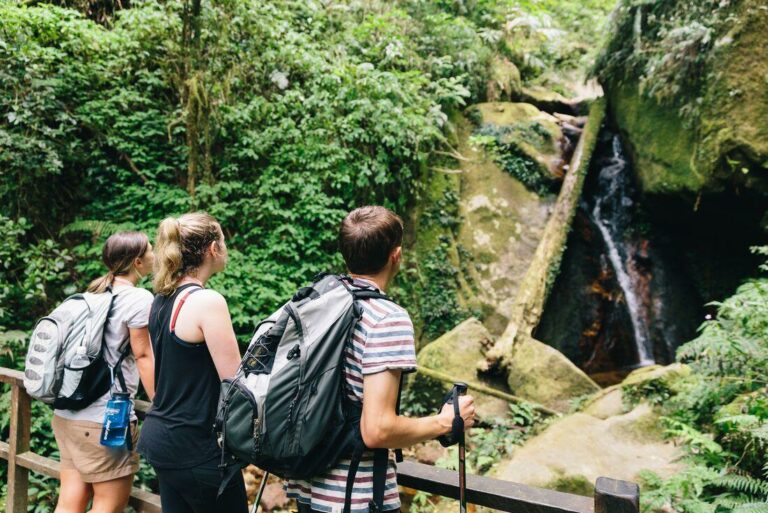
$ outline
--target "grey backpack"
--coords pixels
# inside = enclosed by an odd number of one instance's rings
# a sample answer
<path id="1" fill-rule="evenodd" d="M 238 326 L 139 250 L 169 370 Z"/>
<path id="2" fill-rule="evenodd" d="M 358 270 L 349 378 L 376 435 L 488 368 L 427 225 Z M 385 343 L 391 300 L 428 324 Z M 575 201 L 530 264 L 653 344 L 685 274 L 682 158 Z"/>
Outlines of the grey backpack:
<path id="1" fill-rule="evenodd" d="M 259 324 L 234 378 L 223 381 L 216 420 L 216 428 L 222 452 L 222 467 L 238 468 L 249 463 L 285 479 L 306 479 L 319 475 L 346 456 L 352 459 L 347 486 L 347 511 L 357 467 L 365 447 L 360 432 L 361 404 L 348 399 L 343 369 L 345 349 L 363 312 L 359 300 L 374 298 L 389 299 L 375 288 L 355 288 L 348 276 L 320 275 L 311 286 L 300 289 L 287 304 Z M 374 503 L 371 509 L 380 508 L 383 498 L 388 454 L 386 449 L 376 449 L 374 453 Z"/>
<path id="2" fill-rule="evenodd" d="M 84 408 L 109 391 L 112 381 L 112 370 L 103 357 L 104 329 L 111 311 L 114 294 L 109 290 L 103 293 L 83 293 L 70 296 L 48 315 L 37 322 L 30 339 L 25 363 L 24 386 L 30 396 L 56 408 L 76 410 Z M 122 361 L 131 349 L 127 343 L 115 367 L 118 379 L 125 390 L 124 380 L 120 371 Z"/>

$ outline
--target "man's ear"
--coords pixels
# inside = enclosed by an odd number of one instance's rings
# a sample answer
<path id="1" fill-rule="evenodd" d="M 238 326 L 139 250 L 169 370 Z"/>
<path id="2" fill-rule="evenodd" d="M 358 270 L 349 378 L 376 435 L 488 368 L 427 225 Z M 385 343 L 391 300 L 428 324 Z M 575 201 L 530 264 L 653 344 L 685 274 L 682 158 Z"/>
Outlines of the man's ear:
<path id="1" fill-rule="evenodd" d="M 392 250 L 392 251 L 390 255 L 390 259 L 393 264 L 396 264 L 400 262 L 402 258 L 402 248 L 403 247 L 399 246 Z"/>

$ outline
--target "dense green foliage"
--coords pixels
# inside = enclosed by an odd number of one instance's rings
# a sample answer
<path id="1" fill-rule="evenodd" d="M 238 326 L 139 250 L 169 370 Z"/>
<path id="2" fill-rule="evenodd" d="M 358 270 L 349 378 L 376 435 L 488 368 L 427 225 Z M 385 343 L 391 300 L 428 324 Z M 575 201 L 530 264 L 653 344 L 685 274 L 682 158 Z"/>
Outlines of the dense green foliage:
<path id="1" fill-rule="evenodd" d="M 422 187 L 444 142 L 450 113 L 470 102 L 483 101 L 494 57 L 507 56 L 534 81 L 556 65 L 575 66 L 586 50 L 573 42 L 597 33 L 596 19 L 604 15 L 609 2 L 596 0 L 586 9 L 554 2 L 495 0 L 455 2 L 417 0 L 320 2 L 230 0 L 218 2 L 140 0 L 128 3 L 65 0 L 48 4 L 0 0 L 0 243 L 0 353 L 3 366 L 20 367 L 25 337 L 37 317 L 102 272 L 99 248 L 108 235 L 120 229 L 141 229 L 152 235 L 162 217 L 204 208 L 222 222 L 230 250 L 230 264 L 211 284 L 227 296 L 237 332 L 246 338 L 255 322 L 317 272 L 342 268 L 335 250 L 335 228 L 347 210 L 362 203 L 384 203 L 409 218 L 410 207 L 423 195 Z M 468 315 L 443 287 L 456 272 L 446 255 L 448 245 L 443 245 L 417 265 L 411 263 L 395 291 L 432 338 Z M 35 450 L 44 455 L 57 454 L 48 426 L 50 411 L 35 403 Z M 55 498 L 54 482 L 35 478 L 36 510 L 48 511 Z M 459 225 L 453 197 L 450 204 L 434 208 L 434 224 L 452 231 Z M 7 434 L 8 417 L 0 417 L 0 433 Z M 151 473 L 142 472 L 140 482 L 151 483 Z"/>
<path id="2" fill-rule="evenodd" d="M 650 400 L 661 408 L 668 434 L 681 441 L 685 450 L 687 469 L 666 481 L 649 472 L 645 474 L 644 507 L 646 511 L 674 511 L 683 513 L 718 512 L 754 513 L 768 511 L 768 382 L 765 377 L 768 366 L 768 277 L 746 282 L 732 297 L 718 305 L 717 318 L 706 322 L 697 338 L 678 349 L 678 359 L 691 367 L 693 371 L 689 377 L 670 384 L 660 382 L 645 384 L 642 390 L 635 390 L 631 397 Z"/>
<path id="3" fill-rule="evenodd" d="M 182 4 L 144 2 L 120 13 L 109 31 L 67 9 L 2 4 L 2 110 L 10 112 L 0 126 L 4 172 L 0 185 L 0 196 L 10 219 L 29 218 L 35 233 L 55 234 L 69 222 L 88 227 L 84 220 L 134 225 L 149 232 L 162 217 L 195 208 L 205 208 L 221 221 L 230 240 L 233 266 L 216 283 L 231 301 L 235 323 L 242 328 L 271 310 L 288 292 L 320 270 L 340 267 L 334 248 L 335 227 L 349 207 L 366 202 L 386 203 L 402 212 L 417 190 L 417 180 L 430 151 L 440 144 L 445 109 L 461 106 L 471 90 L 477 90 L 490 53 L 472 25 L 437 12 L 418 21 L 400 8 L 351 6 L 343 13 L 322 10 L 319 5 L 289 2 L 265 5 L 240 2 L 205 7 L 201 16 L 201 51 L 191 59 L 183 45 L 182 23 L 167 23 L 168 19 L 181 19 Z M 74 278 L 91 278 L 97 268 L 80 266 Z M 414 34 L 404 41 L 396 36 L 404 26 Z M 88 238 L 88 249 L 102 237 Z M 190 129 L 199 137 L 189 144 Z"/>

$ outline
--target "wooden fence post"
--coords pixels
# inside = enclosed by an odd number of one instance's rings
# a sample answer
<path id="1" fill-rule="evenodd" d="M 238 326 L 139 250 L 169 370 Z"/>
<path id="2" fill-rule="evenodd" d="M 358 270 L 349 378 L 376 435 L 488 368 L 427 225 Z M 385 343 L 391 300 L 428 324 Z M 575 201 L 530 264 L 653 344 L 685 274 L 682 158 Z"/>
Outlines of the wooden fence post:
<path id="1" fill-rule="evenodd" d="M 607 478 L 605 477 L 599 477 L 596 482 L 594 498 L 595 502 L 594 509 L 595 513 L 639 513 L 639 486 L 635 483 Z"/>
<path id="2" fill-rule="evenodd" d="M 10 432 L 8 459 L 8 488 L 6 508 L 7 513 L 26 513 L 28 501 L 28 477 L 29 471 L 17 464 L 17 455 L 29 450 L 30 446 L 31 420 L 31 401 L 24 388 L 14 384 L 12 386 Z"/>

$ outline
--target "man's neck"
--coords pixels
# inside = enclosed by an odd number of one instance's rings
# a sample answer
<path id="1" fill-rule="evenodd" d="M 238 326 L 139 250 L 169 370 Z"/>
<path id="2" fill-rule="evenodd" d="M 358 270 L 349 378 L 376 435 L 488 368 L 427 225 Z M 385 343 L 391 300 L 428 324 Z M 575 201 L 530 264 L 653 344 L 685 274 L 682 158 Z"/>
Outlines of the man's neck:
<path id="1" fill-rule="evenodd" d="M 365 280 L 373 283 L 378 288 L 383 292 L 385 292 L 387 287 L 390 280 L 388 274 L 388 273 L 383 272 L 375 275 L 356 274 L 350 273 L 352 278 Z"/>

